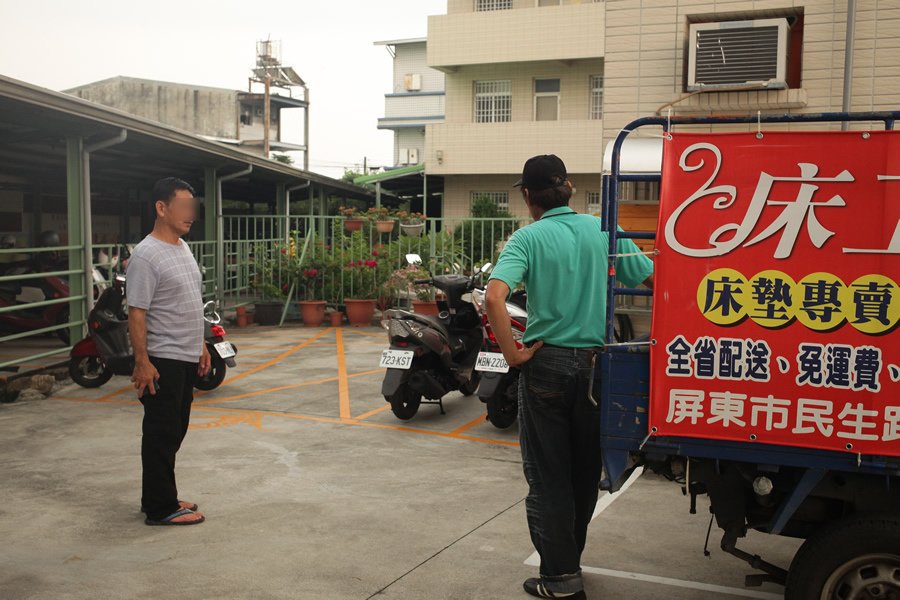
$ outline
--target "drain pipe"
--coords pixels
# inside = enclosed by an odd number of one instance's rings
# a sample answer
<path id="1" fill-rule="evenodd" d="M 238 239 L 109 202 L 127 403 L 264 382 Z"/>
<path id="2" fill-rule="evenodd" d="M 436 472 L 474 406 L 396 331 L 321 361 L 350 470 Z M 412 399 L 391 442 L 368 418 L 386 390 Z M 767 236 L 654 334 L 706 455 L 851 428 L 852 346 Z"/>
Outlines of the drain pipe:
<path id="1" fill-rule="evenodd" d="M 853 65 L 855 38 L 856 10 L 856 0 L 848 0 L 847 8 L 845 50 L 843 85 L 842 111 L 846 113 L 850 111 L 852 95 L 852 87 Z M 841 124 L 841 130 L 845 131 L 849 129 L 849 122 L 844 120 Z"/>
<path id="2" fill-rule="evenodd" d="M 93 273 L 92 212 L 90 164 L 90 157 L 92 153 L 123 143 L 127 138 L 127 130 L 122 129 L 117 136 L 92 144 L 83 147 L 83 218 L 84 288 L 86 314 L 90 312 L 94 305 L 93 286 L 94 286 Z"/>
<path id="3" fill-rule="evenodd" d="M 253 165 L 248 165 L 245 169 L 217 178 L 216 211 L 216 290 L 217 306 L 220 311 L 224 309 L 225 258 L 224 247 L 224 226 L 223 211 L 222 182 L 229 181 L 250 174 L 253 170 Z"/>
<path id="4" fill-rule="evenodd" d="M 306 183 L 286 188 L 285 195 L 286 195 L 285 202 L 285 217 L 286 221 L 285 232 L 285 243 L 289 245 L 290 237 L 290 230 L 289 226 L 290 222 L 290 204 L 291 192 L 309 188 L 311 184 L 311 180 L 307 180 Z"/>

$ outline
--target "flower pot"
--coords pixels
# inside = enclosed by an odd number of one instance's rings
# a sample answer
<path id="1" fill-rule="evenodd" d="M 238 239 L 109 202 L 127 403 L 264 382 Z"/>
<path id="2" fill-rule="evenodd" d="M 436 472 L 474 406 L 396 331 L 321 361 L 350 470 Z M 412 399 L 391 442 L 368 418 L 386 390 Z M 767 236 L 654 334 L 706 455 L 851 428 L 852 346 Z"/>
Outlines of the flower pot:
<path id="1" fill-rule="evenodd" d="M 345 303 L 348 321 L 351 326 L 359 327 L 370 326 L 374 316 L 375 304 L 375 300 L 351 299 L 345 299 Z"/>
<path id="2" fill-rule="evenodd" d="M 390 233 L 393 231 L 395 222 L 392 218 L 388 220 L 382 220 L 376 221 L 376 228 L 379 233 Z"/>
<path id="3" fill-rule="evenodd" d="M 343 325 L 343 317 L 344 317 L 343 313 L 339 311 L 334 312 L 330 313 L 329 318 L 330 316 L 330 322 L 331 326 L 336 327 Z"/>
<path id="4" fill-rule="evenodd" d="M 326 301 L 300 301 L 298 304 L 301 314 L 301 318 L 305 326 L 317 327 L 321 325 L 325 318 Z"/>
<path id="5" fill-rule="evenodd" d="M 422 235 L 425 226 L 424 221 L 423 223 L 413 224 L 406 224 L 402 223 L 400 224 L 401 230 L 406 235 L 414 237 L 418 237 Z"/>
<path id="6" fill-rule="evenodd" d="M 436 302 L 434 301 L 413 300 L 412 303 L 413 311 L 418 314 L 436 316 L 440 313 Z"/>
<path id="7" fill-rule="evenodd" d="M 357 231 L 361 230 L 363 223 L 363 219 L 345 219 L 344 224 L 345 229 L 350 232 Z"/>
<path id="8" fill-rule="evenodd" d="M 248 316 L 246 307 L 241 306 L 236 308 L 236 325 L 239 327 L 246 327 L 248 324 Z"/>
<path id="9" fill-rule="evenodd" d="M 279 324 L 281 315 L 284 305 L 280 302 L 258 302 L 256 305 L 256 322 L 262 326 L 269 326 Z"/>

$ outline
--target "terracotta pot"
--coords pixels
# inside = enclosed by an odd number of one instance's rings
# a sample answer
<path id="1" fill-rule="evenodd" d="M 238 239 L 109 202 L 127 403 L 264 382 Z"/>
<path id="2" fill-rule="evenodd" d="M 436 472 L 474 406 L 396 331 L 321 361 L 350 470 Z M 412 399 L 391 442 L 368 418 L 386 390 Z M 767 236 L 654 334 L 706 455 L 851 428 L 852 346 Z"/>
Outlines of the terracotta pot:
<path id="1" fill-rule="evenodd" d="M 407 224 L 401 223 L 400 225 L 402 232 L 409 236 L 416 237 L 421 236 L 424 230 L 425 225 L 424 223 L 414 224 Z"/>
<path id="2" fill-rule="evenodd" d="M 382 220 L 376 221 L 376 228 L 379 233 L 391 233 L 393 230 L 396 222 L 392 219 L 388 220 Z"/>
<path id="3" fill-rule="evenodd" d="M 412 303 L 413 311 L 418 314 L 436 316 L 440 313 L 436 301 L 429 301 L 413 300 Z"/>
<path id="4" fill-rule="evenodd" d="M 248 324 L 248 317 L 246 307 L 242 306 L 236 308 L 236 323 L 238 327 L 246 327 Z"/>
<path id="5" fill-rule="evenodd" d="M 363 223 L 363 219 L 345 219 L 344 224 L 345 229 L 350 232 L 357 231 L 361 230 Z"/>
<path id="6" fill-rule="evenodd" d="M 339 311 L 334 312 L 330 313 L 330 322 L 331 326 L 336 327 L 343 325 L 343 317 L 344 317 L 343 313 Z"/>
<path id="7" fill-rule="evenodd" d="M 298 305 L 300 309 L 302 320 L 305 326 L 320 326 L 325 318 L 326 301 L 299 301 Z"/>
<path id="8" fill-rule="evenodd" d="M 349 299 L 345 299 L 345 303 L 348 321 L 351 326 L 359 327 L 370 326 L 374 316 L 375 304 L 375 300 Z"/>

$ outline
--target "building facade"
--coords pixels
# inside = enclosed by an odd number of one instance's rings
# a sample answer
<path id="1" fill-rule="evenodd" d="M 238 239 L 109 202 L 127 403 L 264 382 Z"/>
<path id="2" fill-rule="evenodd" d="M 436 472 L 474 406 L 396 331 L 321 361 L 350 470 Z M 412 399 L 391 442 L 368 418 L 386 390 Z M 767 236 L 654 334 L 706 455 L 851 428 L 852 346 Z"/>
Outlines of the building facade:
<path id="1" fill-rule="evenodd" d="M 426 38 L 411 39 L 382 41 L 375 44 L 385 46 L 393 58 L 393 75 L 391 92 L 385 94 L 385 117 L 378 119 L 378 128 L 394 131 L 393 166 L 399 167 L 414 165 L 424 162 L 426 126 L 443 122 L 445 109 L 444 73 L 429 67 L 427 63 Z"/>
<path id="2" fill-rule="evenodd" d="M 265 136 L 265 95 L 258 93 L 118 76 L 64 91 L 69 94 L 220 142 L 239 146 L 246 151 L 262 155 Z M 283 141 L 284 137 L 300 138 L 304 132 L 294 132 L 289 136 L 283 136 L 282 111 L 290 109 L 308 110 L 309 104 L 306 100 L 272 92 L 270 96 L 270 150 L 274 152 L 307 152 L 307 145 Z"/>
<path id="3" fill-rule="evenodd" d="M 664 0 L 650 3 L 639 0 L 448 0 L 447 14 L 429 17 L 427 52 L 429 66 L 446 73 L 446 122 L 426 126 L 425 173 L 444 176 L 444 217 L 466 217 L 473 198 L 486 195 L 523 217 L 527 211 L 512 184 L 527 157 L 552 152 L 564 158 L 576 190 L 571 206 L 581 211 L 598 212 L 604 148 L 630 120 L 651 115 L 770 114 L 842 110 L 843 99 L 847 1 L 828 0 L 718 0 L 711 2 Z M 861 0 L 856 3 L 849 109 L 855 111 L 900 109 L 900 2 L 880 0 Z M 658 185 L 632 184 L 621 192 L 630 203 L 620 211 L 626 227 L 645 229 L 654 227 Z"/>

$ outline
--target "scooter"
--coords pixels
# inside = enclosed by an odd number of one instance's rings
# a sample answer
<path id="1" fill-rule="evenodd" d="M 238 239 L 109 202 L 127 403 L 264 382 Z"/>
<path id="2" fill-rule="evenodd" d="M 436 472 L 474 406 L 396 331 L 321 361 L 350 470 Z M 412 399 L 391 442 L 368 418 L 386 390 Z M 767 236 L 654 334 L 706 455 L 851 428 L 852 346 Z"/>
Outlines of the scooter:
<path id="1" fill-rule="evenodd" d="M 131 376 L 134 369 L 134 359 L 128 335 L 128 325 L 125 298 L 126 276 L 119 274 L 113 279 L 113 285 L 103 292 L 88 317 L 89 334 L 71 349 L 69 364 L 69 374 L 75 383 L 88 388 L 102 387 L 113 375 Z M 211 359 L 210 371 L 203 377 L 198 377 L 194 384 L 197 389 L 213 390 L 223 382 L 228 366 L 235 366 L 236 347 L 225 339 L 225 329 L 219 324 L 222 318 L 214 311 L 215 303 L 211 301 L 204 304 L 205 340 Z"/>
<path id="2" fill-rule="evenodd" d="M 438 300 L 439 315 L 435 317 L 397 309 L 387 311 L 383 325 L 388 333 L 390 348 L 381 352 L 380 367 L 387 369 L 382 386 L 382 393 L 397 418 L 407 421 L 414 416 L 422 403 L 439 405 L 441 414 L 446 414 L 441 399 L 451 391 L 458 390 L 467 396 L 473 394 L 478 387 L 480 373 L 474 370 L 475 363 L 482 346 L 483 337 L 482 320 L 472 300 L 472 293 L 481 278 L 491 267 L 489 263 L 471 277 L 460 274 L 431 275 L 429 279 L 415 280 L 416 285 L 432 285 L 443 292 L 445 299 Z M 419 255 L 409 254 L 406 260 L 411 264 L 422 264 Z"/>
<path id="3" fill-rule="evenodd" d="M 69 322 L 69 303 L 62 302 L 36 307 L 26 307 L 30 304 L 67 298 L 70 294 L 69 284 L 65 278 L 57 276 L 39 276 L 40 272 L 31 261 L 7 266 L 4 275 L 23 275 L 36 274 L 32 277 L 0 285 L 0 308 L 23 306 L 0 314 L 0 330 L 16 333 L 59 326 L 53 333 L 66 345 L 70 344 L 69 329 L 61 326 Z M 108 286 L 100 272 L 93 268 L 94 295 L 96 299 Z"/>
<path id="4" fill-rule="evenodd" d="M 518 414 L 518 386 L 520 370 L 507 364 L 488 320 L 484 299 L 484 291 L 475 289 L 473 293 L 473 300 L 481 315 L 484 338 L 483 347 L 476 360 L 475 370 L 481 373 L 480 383 L 476 393 L 481 401 L 486 404 L 488 422 L 500 429 L 506 429 L 515 422 Z M 521 348 L 528 317 L 526 307 L 527 297 L 525 291 L 520 290 L 513 293 L 505 305 L 510 317 L 510 324 L 516 345 Z"/>

